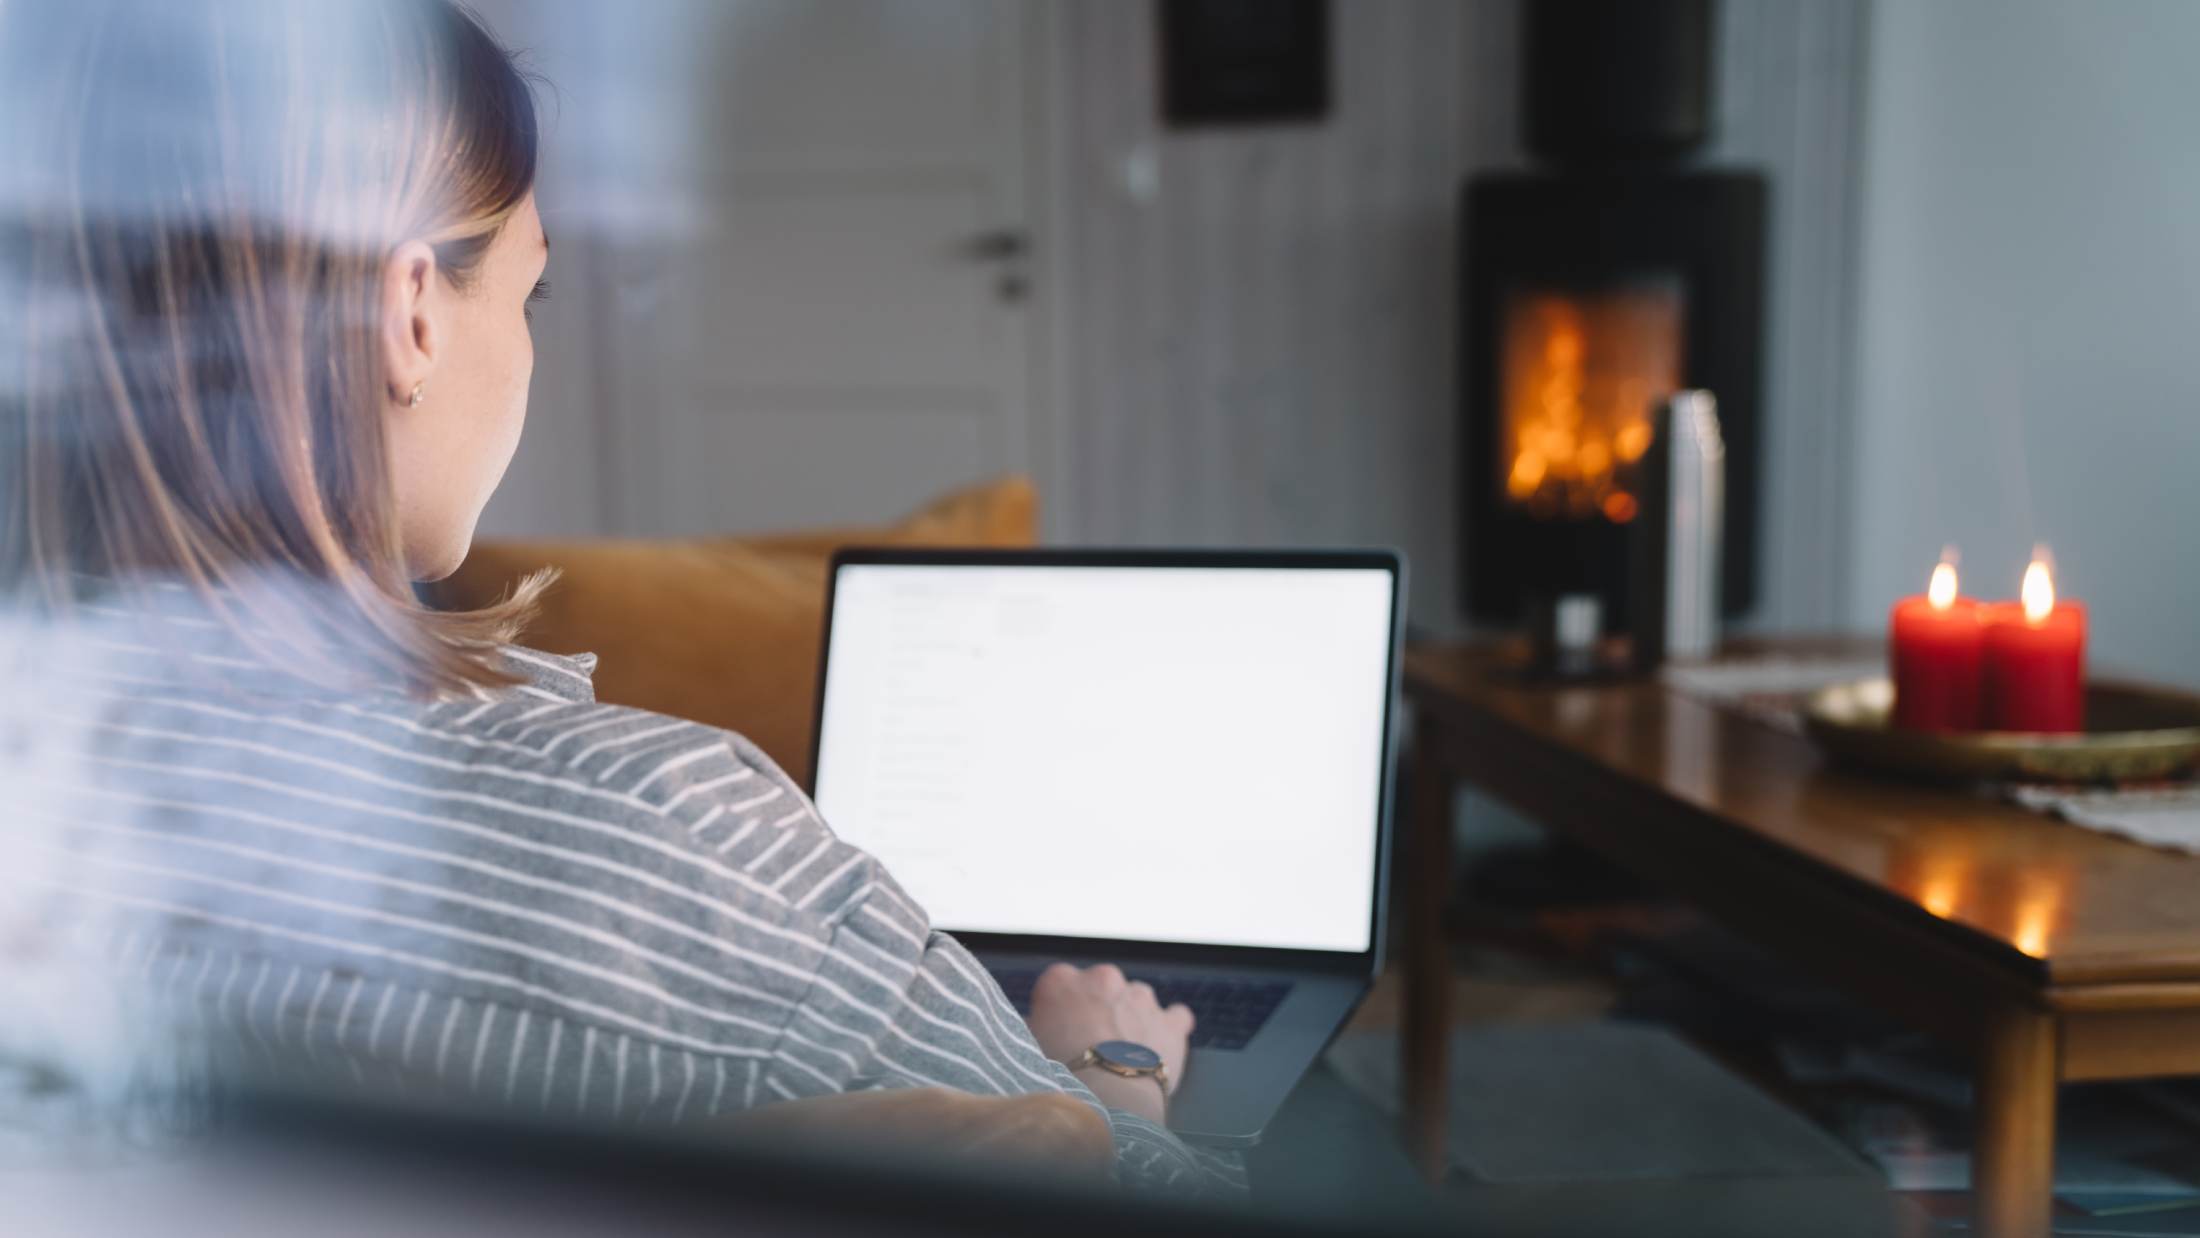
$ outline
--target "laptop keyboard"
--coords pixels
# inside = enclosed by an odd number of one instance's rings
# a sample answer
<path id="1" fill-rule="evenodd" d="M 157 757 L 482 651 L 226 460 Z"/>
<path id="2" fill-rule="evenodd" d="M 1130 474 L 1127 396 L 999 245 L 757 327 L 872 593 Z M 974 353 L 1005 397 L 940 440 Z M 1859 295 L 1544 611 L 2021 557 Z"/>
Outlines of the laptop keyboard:
<path id="1" fill-rule="evenodd" d="M 1196 1021 L 1190 1040 L 1191 1047 L 1224 1050 L 1242 1049 L 1269 1019 L 1292 987 L 1289 981 L 1244 981 L 1202 976 L 1170 976 L 1133 971 L 1128 978 L 1150 984 L 1163 1008 L 1180 1002 L 1192 1008 Z M 1029 1015 L 1031 993 L 1042 968 L 1003 968 L 992 972 L 1018 1013 Z"/>

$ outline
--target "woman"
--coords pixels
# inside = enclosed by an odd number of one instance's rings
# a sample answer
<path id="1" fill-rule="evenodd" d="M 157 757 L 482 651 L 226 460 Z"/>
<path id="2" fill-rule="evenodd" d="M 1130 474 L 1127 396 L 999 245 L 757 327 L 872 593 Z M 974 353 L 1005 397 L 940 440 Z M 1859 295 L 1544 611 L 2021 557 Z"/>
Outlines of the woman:
<path id="1" fill-rule="evenodd" d="M 1127 1181 L 1197 1190 L 1238 1185 L 1234 1165 L 1192 1153 L 1166 1133 L 1158 1083 L 1065 1066 L 1109 1038 L 1152 1046 L 1180 1076 L 1191 1017 L 1110 968 L 1049 972 L 1027 1027 L 965 951 L 937 932 L 874 859 L 836 840 L 788 777 L 739 736 L 592 701 L 588 662 L 508 647 L 542 581 L 487 612 L 438 615 L 415 604 L 410 585 L 453 570 L 518 441 L 532 364 L 526 307 L 543 294 L 548 248 L 533 195 L 537 130 L 527 84 L 482 28 L 444 1 L 166 5 L 143 0 L 0 5 L 0 82 L 7 82 L 5 304 L 28 307 L 0 345 L 0 586 L 9 600 L 0 774 L 21 822 L 0 888 L 0 940 L 66 939 L 105 951 L 137 1001 L 156 1001 L 243 1064 L 605 1118 L 677 1121 L 854 1090 L 931 1086 L 989 1094 L 1060 1093 L 1105 1107 Z"/>

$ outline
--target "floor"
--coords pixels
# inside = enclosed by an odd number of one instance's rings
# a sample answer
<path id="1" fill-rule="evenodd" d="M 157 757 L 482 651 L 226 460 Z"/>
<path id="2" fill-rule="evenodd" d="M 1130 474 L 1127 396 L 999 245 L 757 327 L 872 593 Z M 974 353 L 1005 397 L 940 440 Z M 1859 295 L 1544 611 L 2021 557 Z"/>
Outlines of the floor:
<path id="1" fill-rule="evenodd" d="M 1447 1228 L 1510 1234 L 1622 1233 L 1835 1235 L 1931 1233 L 1932 1220 L 1869 1173 L 1807 1176 L 1508 1182 L 1477 1181 L 1457 1172 L 1432 1192 L 1404 1157 L 1394 1119 L 1325 1066 L 1309 1076 L 1251 1163 L 1262 1201 L 1307 1209 L 1397 1206 L 1401 1199 L 1445 1217 Z M 1616 973 L 1594 942 L 1610 926 L 1598 916 L 1508 915 L 1474 884 L 1478 865 L 1503 872 L 1505 860 L 1540 842 L 1540 832 L 1483 804 L 1461 811 L 1462 897 L 1455 900 L 1455 962 L 1450 1007 L 1455 1028 L 1557 1024 L 1660 1017 L 1629 977 Z M 1527 874 L 1506 871 L 1503 881 L 1535 888 L 1528 900 L 1544 908 L 1581 892 L 1592 905 L 1646 918 L 1638 928 L 1656 929 L 1662 910 L 1604 885 L 1599 872 L 1531 863 Z M 1394 971 L 1383 976 L 1343 1034 L 1395 1032 L 1402 1014 L 1403 978 Z M 1497 1114 L 1455 1113 L 1454 1122 L 1502 1120 Z"/>

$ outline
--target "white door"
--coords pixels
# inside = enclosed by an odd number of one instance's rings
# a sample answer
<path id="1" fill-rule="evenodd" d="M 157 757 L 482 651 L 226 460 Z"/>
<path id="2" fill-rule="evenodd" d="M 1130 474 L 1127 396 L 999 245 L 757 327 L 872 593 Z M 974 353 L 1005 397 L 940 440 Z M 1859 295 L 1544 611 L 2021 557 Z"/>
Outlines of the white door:
<path id="1" fill-rule="evenodd" d="M 693 156 L 683 175 L 689 220 L 661 240 L 610 243 L 611 279 L 631 286 L 614 298 L 603 366 L 610 423 L 603 434 L 613 527 L 634 534 L 696 534 L 889 519 L 952 485 L 1032 465 L 1025 47 L 1027 15 L 1017 0 L 745 0 L 680 7 L 697 44 L 686 48 L 693 114 L 685 118 L 635 116 L 647 140 Z"/>

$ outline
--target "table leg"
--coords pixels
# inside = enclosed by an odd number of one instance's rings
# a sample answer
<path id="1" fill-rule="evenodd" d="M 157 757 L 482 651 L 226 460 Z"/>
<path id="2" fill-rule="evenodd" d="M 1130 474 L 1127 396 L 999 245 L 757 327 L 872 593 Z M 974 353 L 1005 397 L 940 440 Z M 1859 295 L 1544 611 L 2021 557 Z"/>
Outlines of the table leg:
<path id="1" fill-rule="evenodd" d="M 2041 1011 L 2011 1007 L 1988 1018 L 1975 1076 L 1975 1128 L 1972 1187 L 1976 1226 L 1980 1233 L 1998 1238 L 2045 1238 L 2051 1231 L 2052 1188 L 2059 1029 L 2054 1015 Z"/>
<path id="2" fill-rule="evenodd" d="M 1442 757 L 1444 740 L 1425 714 L 1417 720 L 1409 788 L 1411 828 L 1404 857 L 1407 906 L 1407 937 L 1401 1083 L 1408 1152 L 1430 1183 L 1441 1181 L 1448 1166 L 1448 1050 L 1451 967 L 1444 917 L 1453 867 L 1452 806 L 1455 779 Z"/>

